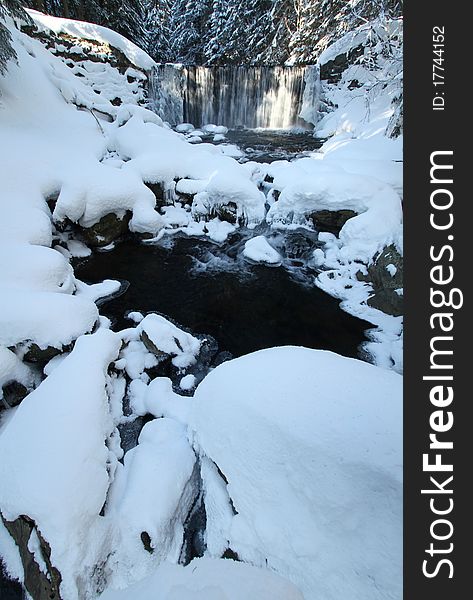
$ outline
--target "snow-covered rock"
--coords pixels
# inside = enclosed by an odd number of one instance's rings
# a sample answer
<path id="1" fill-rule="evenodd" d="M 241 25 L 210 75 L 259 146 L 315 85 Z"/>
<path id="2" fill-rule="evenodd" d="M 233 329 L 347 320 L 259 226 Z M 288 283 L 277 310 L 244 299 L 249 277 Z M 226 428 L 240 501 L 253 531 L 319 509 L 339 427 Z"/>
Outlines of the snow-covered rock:
<path id="1" fill-rule="evenodd" d="M 22 342 L 33 342 L 43 349 L 50 347 L 59 349 L 69 344 L 81 335 L 92 330 L 98 318 L 98 310 L 95 304 L 88 299 L 70 295 L 50 292 L 34 291 L 19 291 L 1 290 L 0 331 L 0 344 L 7 346 L 14 346 Z"/>
<path id="2" fill-rule="evenodd" d="M 276 265 L 281 263 L 281 257 L 277 251 L 272 247 L 264 236 L 257 236 L 247 241 L 244 246 L 243 255 L 252 261 Z"/>
<path id="3" fill-rule="evenodd" d="M 208 468 L 203 473 L 207 519 L 207 546 L 210 556 L 218 556 L 229 546 L 243 560 L 255 565 L 268 566 L 297 585 L 307 599 L 338 600 L 342 598 L 374 600 L 399 598 L 402 587 L 402 379 L 395 373 L 327 352 L 294 347 L 283 347 L 258 352 L 220 365 L 206 377 L 196 390 L 191 418 L 197 449 L 218 466 L 219 472 Z"/>
<path id="4" fill-rule="evenodd" d="M 197 483 L 191 480 L 196 460 L 195 455 L 187 439 L 185 427 L 174 420 L 162 418 L 146 424 L 140 434 L 137 446 L 125 455 L 124 466 L 118 468 L 109 502 L 109 515 L 114 518 L 119 529 L 119 542 L 112 561 L 116 564 L 112 578 L 114 585 L 125 586 L 149 574 L 154 567 L 165 560 L 178 563 L 183 537 L 183 525 L 197 493 Z"/>
<path id="5" fill-rule="evenodd" d="M 189 366 L 194 363 L 200 350 L 201 342 L 196 338 L 190 334 L 181 330 L 162 316 L 155 314 L 149 314 L 138 324 L 138 329 L 145 344 L 154 353 L 172 356 L 172 363 L 179 368 L 184 368 Z"/>
<path id="6" fill-rule="evenodd" d="M 40 386 L 25 398 L 0 434 L 0 477 L 2 484 L 0 491 L 0 512 L 7 521 L 13 521 L 23 514 L 32 519 L 51 549 L 51 564 L 62 573 L 61 596 L 68 599 L 78 599 L 78 585 L 90 590 L 97 586 L 95 566 L 104 560 L 110 550 L 104 542 L 107 538 L 105 520 L 100 515 L 118 459 L 106 446 L 114 430 L 106 390 L 108 364 L 117 357 L 121 339 L 109 330 L 101 329 L 96 334 L 80 337 L 70 355 L 58 366 Z"/>

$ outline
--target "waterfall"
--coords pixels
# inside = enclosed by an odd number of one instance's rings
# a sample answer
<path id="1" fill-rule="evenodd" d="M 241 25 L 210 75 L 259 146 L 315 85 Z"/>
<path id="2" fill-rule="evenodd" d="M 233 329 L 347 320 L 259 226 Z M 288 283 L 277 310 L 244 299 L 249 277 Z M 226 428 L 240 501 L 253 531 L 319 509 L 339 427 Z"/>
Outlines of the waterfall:
<path id="1" fill-rule="evenodd" d="M 316 126 L 319 119 L 319 113 L 321 92 L 320 69 L 319 65 L 313 65 L 306 67 L 305 78 L 305 83 L 302 101 L 302 105 L 300 110 L 299 117 Z"/>
<path id="2" fill-rule="evenodd" d="M 188 121 L 198 127 L 211 123 L 232 128 L 241 127 L 252 128 L 287 129 L 295 127 L 307 128 L 309 119 L 303 120 L 299 116 L 304 106 L 318 106 L 319 87 L 313 82 L 315 77 L 311 67 L 253 67 L 237 66 L 207 67 L 172 65 L 167 64 L 157 66 L 151 78 L 150 91 L 150 107 L 172 125 Z M 311 73 L 309 87 L 306 82 L 306 72 Z"/>

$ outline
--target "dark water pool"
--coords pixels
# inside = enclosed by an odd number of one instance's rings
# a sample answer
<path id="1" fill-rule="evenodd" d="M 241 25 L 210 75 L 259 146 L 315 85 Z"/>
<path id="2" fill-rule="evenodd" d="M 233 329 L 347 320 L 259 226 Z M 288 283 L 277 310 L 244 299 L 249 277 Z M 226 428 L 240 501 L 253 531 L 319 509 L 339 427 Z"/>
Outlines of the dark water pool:
<path id="1" fill-rule="evenodd" d="M 108 301 L 101 307 L 101 313 L 113 318 L 115 330 L 133 325 L 125 316 L 126 311 L 137 310 L 144 312 L 155 311 L 169 317 L 192 332 L 210 335 L 215 338 L 221 351 L 228 351 L 238 356 L 269 347 L 289 344 L 330 350 L 346 356 L 357 357 L 359 344 L 366 340 L 364 332 L 371 325 L 340 310 L 338 301 L 314 286 L 298 283 L 283 267 L 268 267 L 243 263 L 238 257 L 226 259 L 229 270 L 206 269 L 201 266 L 212 257 L 215 245 L 204 241 L 186 237 L 174 238 L 172 249 L 126 241 L 110 252 L 97 252 L 89 259 L 76 267 L 76 276 L 87 282 L 98 282 L 108 278 L 128 281 L 130 285 L 124 294 Z M 196 272 L 196 263 L 202 267 Z"/>

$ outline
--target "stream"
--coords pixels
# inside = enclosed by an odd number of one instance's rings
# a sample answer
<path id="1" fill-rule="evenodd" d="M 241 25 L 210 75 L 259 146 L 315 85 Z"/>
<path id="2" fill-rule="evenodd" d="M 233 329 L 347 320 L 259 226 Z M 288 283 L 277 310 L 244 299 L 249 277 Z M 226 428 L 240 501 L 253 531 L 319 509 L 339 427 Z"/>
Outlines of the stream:
<path id="1" fill-rule="evenodd" d="M 128 311 L 158 312 L 194 333 L 214 336 L 220 351 L 229 352 L 236 357 L 264 348 L 285 345 L 296 345 L 329 350 L 349 357 L 359 357 L 359 345 L 366 340 L 364 333 L 371 325 L 344 312 L 339 306 L 339 302 L 315 286 L 299 268 L 272 267 L 248 263 L 239 254 L 243 241 L 237 232 L 223 247 L 201 239 L 178 235 L 166 239 L 166 243 L 159 245 L 141 244 L 132 240 L 125 241 L 109 252 L 98 251 L 77 266 L 75 271 L 78 278 L 89 283 L 94 283 L 110 278 L 128 282 L 127 290 L 119 296 L 105 302 L 100 312 L 112 319 L 114 329 L 121 329 L 133 325 L 125 316 Z"/>

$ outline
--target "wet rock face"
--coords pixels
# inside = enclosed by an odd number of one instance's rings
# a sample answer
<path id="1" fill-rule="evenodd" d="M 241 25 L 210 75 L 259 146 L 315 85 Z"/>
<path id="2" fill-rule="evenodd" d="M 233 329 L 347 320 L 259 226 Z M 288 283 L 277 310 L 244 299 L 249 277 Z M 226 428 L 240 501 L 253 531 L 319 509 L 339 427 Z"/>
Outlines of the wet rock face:
<path id="1" fill-rule="evenodd" d="M 113 213 L 110 213 L 105 215 L 95 224 L 88 228 L 82 228 L 82 235 L 87 245 L 95 247 L 101 247 L 109 245 L 109 244 L 125 234 L 128 230 L 128 225 L 130 218 L 130 214 L 126 213 L 122 219 Z"/>
<path id="2" fill-rule="evenodd" d="M 393 244 L 383 250 L 375 259 L 373 263 L 368 267 L 368 274 L 364 275 L 358 274 L 358 280 L 373 284 L 374 294 L 368 301 L 368 305 L 393 316 L 401 316 L 403 313 L 403 296 L 399 294 L 395 291 L 403 287 L 403 259 Z"/>
<path id="3" fill-rule="evenodd" d="M 336 234 L 338 234 L 346 222 L 351 218 L 357 216 L 357 213 L 351 210 L 342 210 L 336 211 L 322 210 L 311 213 L 310 217 L 316 229 Z"/>
<path id="4" fill-rule="evenodd" d="M 14 521 L 7 521 L 2 517 L 2 521 L 18 547 L 24 571 L 24 585 L 30 596 L 35 600 L 61 600 L 59 589 L 61 581 L 61 575 L 57 569 L 51 564 L 51 550 L 48 543 L 44 540 L 35 525 L 34 521 L 25 516 L 20 516 Z M 35 559 L 35 555 L 28 547 L 30 538 L 32 534 L 36 534 L 39 541 L 39 550 L 41 554 L 42 561 L 46 568 L 46 574 L 40 567 Z"/>

